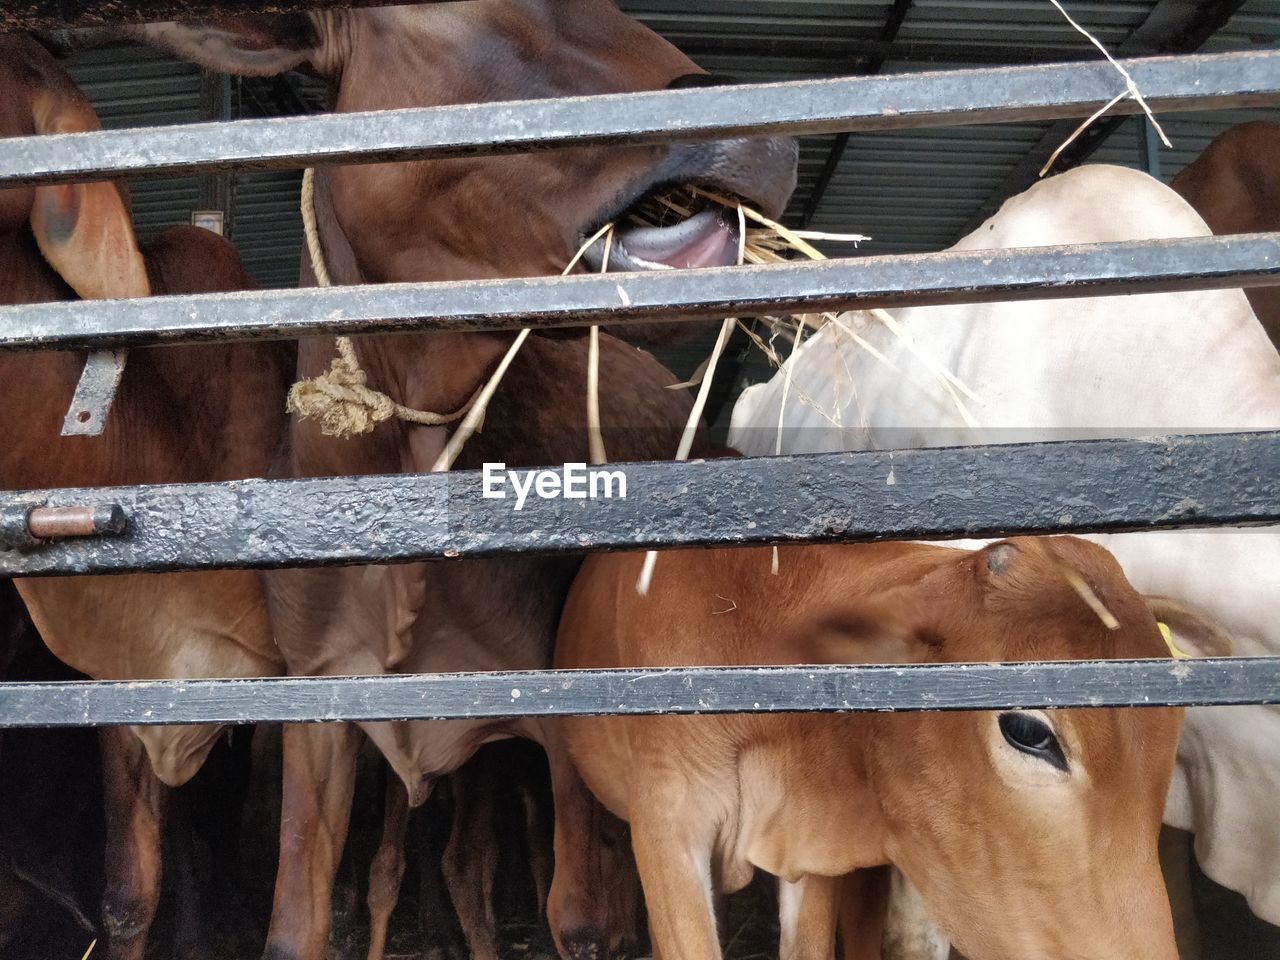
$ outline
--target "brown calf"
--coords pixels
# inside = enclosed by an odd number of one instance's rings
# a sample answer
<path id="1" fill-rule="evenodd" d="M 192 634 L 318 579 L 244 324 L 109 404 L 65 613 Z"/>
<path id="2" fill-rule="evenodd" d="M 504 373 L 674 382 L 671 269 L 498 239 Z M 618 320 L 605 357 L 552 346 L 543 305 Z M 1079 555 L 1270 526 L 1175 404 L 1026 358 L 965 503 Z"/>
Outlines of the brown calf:
<path id="1" fill-rule="evenodd" d="M 1174 178 L 1170 185 L 1191 204 L 1216 235 L 1280 230 L 1280 179 L 1276 176 L 1280 165 L 1280 123 L 1256 121 L 1235 126 L 1217 137 L 1201 155 Z M 1280 346 L 1280 287 L 1256 287 L 1244 290 L 1253 309 L 1275 345 Z"/>
<path id="2" fill-rule="evenodd" d="M 1157 838 L 1181 725 L 1181 710 L 1114 710 L 678 717 L 578 718 L 564 721 L 570 752 L 589 787 L 610 810 L 630 822 L 656 949 L 662 960 L 712 960 L 720 955 L 711 903 L 714 891 L 741 889 L 757 868 L 781 877 L 782 957 L 826 960 L 832 955 L 841 877 L 854 869 L 893 863 L 915 884 L 950 937 L 971 960 L 1176 960 L 1171 920 L 1157 858 Z M 773 578 L 769 550 L 685 551 L 665 554 L 649 597 L 633 590 L 642 559 L 636 555 L 593 556 L 584 564 L 566 606 L 555 658 L 559 667 L 875 662 L 911 663 L 1167 656 L 1151 610 L 1105 550 L 1076 538 L 1006 540 L 976 552 L 916 544 L 786 548 Z M 1108 631 L 1062 576 L 1065 567 L 1079 573 L 1121 624 Z"/>
<path id="3" fill-rule="evenodd" d="M 102 436 L 60 437 L 61 424 L 84 362 L 84 353 L 58 352 L 0 356 L 0 391 L 11 428 L 0 454 L 0 486 L 10 489 L 221 480 L 264 475 L 282 436 L 291 347 L 220 345 L 134 350 Z M 282 671 L 257 576 L 245 571 L 192 574 L 21 580 L 16 584 L 46 645 L 65 663 L 96 679 L 125 679 L 271 675 Z M 235 290 L 253 286 L 233 248 L 215 234 L 189 227 L 170 229 L 143 253 L 136 243 L 124 193 L 111 182 L 0 190 L 0 302 L 12 303 Z M 217 727 L 105 729 L 102 736 L 108 811 L 108 882 L 103 909 L 112 959 L 141 958 L 159 893 L 160 841 L 166 791 L 194 775 L 217 737 Z M 96 130 L 98 118 L 66 73 L 39 44 L 24 36 L 0 37 L 0 136 Z"/>

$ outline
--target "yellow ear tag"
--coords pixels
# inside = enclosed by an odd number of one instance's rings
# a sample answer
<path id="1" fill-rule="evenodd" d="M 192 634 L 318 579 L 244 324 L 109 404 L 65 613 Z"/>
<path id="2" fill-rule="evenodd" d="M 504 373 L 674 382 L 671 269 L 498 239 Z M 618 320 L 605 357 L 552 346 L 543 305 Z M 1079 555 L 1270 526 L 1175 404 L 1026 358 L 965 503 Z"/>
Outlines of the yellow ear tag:
<path id="1" fill-rule="evenodd" d="M 1172 657 L 1176 659 L 1190 659 L 1189 655 L 1179 649 L 1173 641 L 1172 633 L 1168 625 L 1162 622 L 1156 622 L 1159 630 L 1169 650 Z"/>

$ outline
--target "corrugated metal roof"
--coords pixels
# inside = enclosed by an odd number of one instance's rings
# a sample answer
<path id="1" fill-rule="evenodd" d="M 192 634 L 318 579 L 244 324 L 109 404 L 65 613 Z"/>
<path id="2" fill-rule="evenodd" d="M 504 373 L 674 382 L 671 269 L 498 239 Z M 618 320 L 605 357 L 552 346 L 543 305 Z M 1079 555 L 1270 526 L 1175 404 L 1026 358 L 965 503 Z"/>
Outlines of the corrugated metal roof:
<path id="1" fill-rule="evenodd" d="M 855 255 L 940 249 L 956 241 L 977 211 L 1049 125 L 1014 124 L 853 135 L 815 212 L 813 227 L 872 235 L 858 250 L 829 246 L 829 253 Z M 875 65 L 874 51 L 892 4 L 883 0 L 624 0 L 622 7 L 687 51 L 703 68 L 749 81 L 844 75 Z M 915 0 L 908 10 L 881 70 L 899 72 L 994 61 L 1010 62 L 1094 56 L 1088 42 L 1045 0 Z M 194 121 L 200 117 L 200 71 L 147 49 L 101 49 L 77 55 L 69 65 L 109 128 Z M 301 229 L 296 208 L 298 173 L 237 175 L 233 181 L 231 234 L 259 282 L 272 286 L 292 285 L 297 275 Z M 134 211 L 143 238 L 172 223 L 188 222 L 201 197 L 199 178 L 134 182 Z M 1067 10 L 1109 47 L 1117 48 L 1151 15 L 1157 0 L 1067 0 Z M 1175 149 L 1161 151 L 1163 175 L 1171 178 L 1222 130 L 1261 111 L 1163 117 Z M 1280 5 L 1271 0 L 1250 0 L 1203 48 L 1209 52 L 1280 43 Z M 836 137 L 827 135 L 802 141 L 799 185 L 787 214 L 794 223 L 809 202 Z M 260 115 L 288 108 L 267 80 L 236 81 L 235 115 Z M 1095 153 L 1094 160 L 1140 166 L 1137 120 L 1125 122 Z M 304 80 L 302 95 L 316 106 L 324 100 L 322 86 Z"/>

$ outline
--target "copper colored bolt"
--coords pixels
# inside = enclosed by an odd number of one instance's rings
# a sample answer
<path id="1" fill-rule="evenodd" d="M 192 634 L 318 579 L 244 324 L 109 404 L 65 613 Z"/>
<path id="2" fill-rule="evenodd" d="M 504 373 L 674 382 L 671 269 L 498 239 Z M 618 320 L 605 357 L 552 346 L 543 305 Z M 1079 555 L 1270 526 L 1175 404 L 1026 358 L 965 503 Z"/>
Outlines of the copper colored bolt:
<path id="1" fill-rule="evenodd" d="M 27 527 L 31 536 L 40 539 L 53 539 L 107 535 L 120 535 L 127 527 L 127 518 L 122 508 L 117 503 L 96 506 L 40 507 L 32 509 L 27 516 Z"/>

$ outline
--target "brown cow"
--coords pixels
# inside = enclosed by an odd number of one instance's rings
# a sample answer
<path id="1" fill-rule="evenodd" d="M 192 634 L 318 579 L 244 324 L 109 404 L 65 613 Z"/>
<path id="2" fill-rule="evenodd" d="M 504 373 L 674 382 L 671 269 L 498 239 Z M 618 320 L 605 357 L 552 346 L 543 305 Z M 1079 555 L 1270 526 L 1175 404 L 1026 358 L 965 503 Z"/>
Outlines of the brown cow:
<path id="1" fill-rule="evenodd" d="M 317 172 L 315 204 L 324 259 L 335 284 L 557 274 L 585 236 L 661 187 L 703 182 L 778 215 L 795 184 L 796 150 L 793 141 L 735 140 L 683 145 L 578 149 L 489 158 L 323 168 Z M 304 63 L 330 81 L 333 108 L 348 111 L 659 89 L 700 73 L 686 57 L 605 0 L 480 0 L 430 6 L 326 11 L 278 18 L 238 17 L 213 26 L 156 25 L 132 33 L 216 69 L 242 73 L 276 73 Z M 278 572 L 267 576 L 273 624 L 281 651 L 295 675 L 545 667 L 561 606 L 577 561 L 524 559 Z M 331 921 L 331 891 L 350 816 L 358 734 L 347 724 L 286 728 L 282 850 L 268 957 L 311 960 L 322 955 Z M 544 723 L 361 723 L 405 784 L 407 803 L 422 803 L 434 778 L 455 769 L 485 740 L 512 734 L 534 738 L 548 747 L 563 824 L 555 843 L 560 876 L 577 878 L 552 890 L 549 914 L 560 948 L 575 956 L 602 955 L 617 941 L 607 906 L 600 903 L 602 847 L 586 843 L 596 815 Z M 500 460 L 515 468 L 585 460 L 585 338 L 530 337 L 459 466 Z M 464 406 L 512 342 L 509 335 L 421 333 L 357 339 L 357 353 L 371 384 L 407 407 L 444 413 Z M 689 407 L 687 397 L 664 389 L 673 379 L 650 356 L 604 336 L 601 373 L 605 443 L 613 460 L 670 458 Z M 287 472 L 296 476 L 429 471 L 445 445 L 450 428 L 390 422 L 352 440 L 324 436 L 312 421 L 299 421 L 293 429 Z M 666 230 L 619 230 L 616 263 L 651 268 L 732 261 L 737 239 L 732 219 L 709 214 Z M 399 817 L 390 818 L 374 922 L 382 925 L 399 876 Z M 299 374 L 312 378 L 329 368 L 333 342 L 316 338 L 300 347 Z"/>
<path id="2" fill-rule="evenodd" d="M 1280 165 L 1280 122 L 1255 121 L 1233 127 L 1213 140 L 1202 154 L 1175 177 L 1170 185 L 1191 204 L 1215 234 L 1231 234 L 1280 230 L 1280 179 L 1276 176 Z M 1280 347 L 1280 286 L 1246 288 L 1246 296 L 1273 343 Z"/>
<path id="3" fill-rule="evenodd" d="M 1181 726 L 1181 710 L 1105 710 L 816 715 L 751 715 L 565 719 L 571 754 L 588 785 L 611 811 L 630 821 L 657 957 L 711 960 L 720 956 L 711 904 L 714 889 L 737 890 L 760 868 L 781 878 L 782 957 L 826 960 L 832 955 L 841 875 L 890 862 L 907 874 L 958 947 L 974 960 L 1177 960 L 1170 913 L 1157 858 L 1157 838 Z M 664 555 L 648 598 L 632 589 L 642 560 L 636 555 L 596 556 L 584 563 L 566 605 L 555 656 L 559 667 L 871 662 L 912 663 L 1168 656 L 1151 610 L 1105 550 L 1076 538 L 1006 540 L 973 552 L 918 543 L 782 549 L 779 575 L 771 578 L 769 550 L 683 551 Z M 1120 623 L 1110 632 L 1070 585 L 1063 569 L 1075 570 Z"/>
<path id="4" fill-rule="evenodd" d="M 264 475 L 284 430 L 283 406 L 292 347 L 223 345 L 133 351 L 102 437 L 60 437 L 61 424 L 85 359 L 84 353 L 58 352 L 0 356 L 0 378 L 10 430 L 0 457 L 0 485 L 9 489 L 220 480 Z M 63 662 L 96 679 L 124 679 L 272 675 L 284 669 L 273 643 L 263 593 L 254 573 L 232 571 L 196 574 L 20 580 L 17 586 L 45 643 Z M 123 191 L 109 183 L 0 190 L 0 302 L 12 303 L 235 290 L 252 286 L 234 249 L 217 235 L 190 227 L 170 229 L 143 253 L 137 246 Z M 217 737 L 217 727 L 105 729 L 102 734 L 108 822 L 108 880 L 103 909 L 112 958 L 141 958 L 159 893 L 160 844 L 166 789 L 192 777 Z M 93 110 L 68 76 L 40 45 L 27 37 L 0 37 L 0 136 L 92 130 L 99 126 Z"/>

